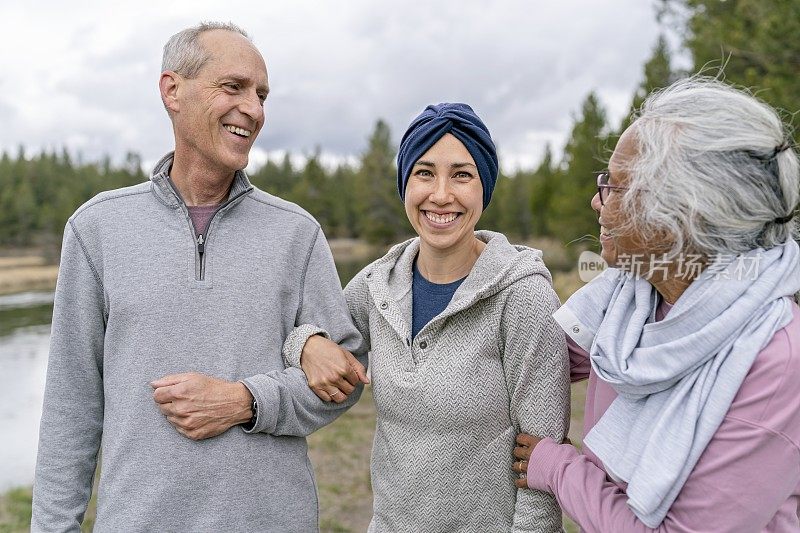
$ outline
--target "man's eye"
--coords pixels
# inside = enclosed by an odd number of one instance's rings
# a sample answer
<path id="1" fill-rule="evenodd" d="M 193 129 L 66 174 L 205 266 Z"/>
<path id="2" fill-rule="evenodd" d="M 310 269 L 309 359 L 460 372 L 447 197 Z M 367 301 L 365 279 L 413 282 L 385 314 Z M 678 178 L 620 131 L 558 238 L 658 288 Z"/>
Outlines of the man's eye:
<path id="1" fill-rule="evenodd" d="M 225 84 L 226 87 L 233 90 L 238 90 L 240 89 L 240 85 L 236 83 L 229 83 Z"/>

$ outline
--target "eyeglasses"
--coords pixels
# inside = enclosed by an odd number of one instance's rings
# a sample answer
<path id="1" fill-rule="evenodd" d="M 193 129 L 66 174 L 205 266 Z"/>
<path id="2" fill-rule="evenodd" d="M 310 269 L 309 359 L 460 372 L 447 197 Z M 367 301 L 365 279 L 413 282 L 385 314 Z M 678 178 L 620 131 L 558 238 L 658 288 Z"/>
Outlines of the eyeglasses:
<path id="1" fill-rule="evenodd" d="M 597 188 L 602 207 L 604 206 L 610 190 L 628 190 L 628 187 L 617 186 L 609 184 L 609 171 L 605 171 L 597 173 Z"/>

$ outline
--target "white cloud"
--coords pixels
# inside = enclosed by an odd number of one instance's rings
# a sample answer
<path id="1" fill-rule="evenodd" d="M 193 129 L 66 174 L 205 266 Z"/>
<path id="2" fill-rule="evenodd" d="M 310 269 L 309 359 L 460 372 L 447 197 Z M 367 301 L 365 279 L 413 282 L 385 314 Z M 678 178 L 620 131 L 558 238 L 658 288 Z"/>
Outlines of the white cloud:
<path id="1" fill-rule="evenodd" d="M 459 101 L 470 103 L 488 124 L 499 146 L 505 168 L 536 165 L 547 142 L 559 153 L 571 124 L 571 117 L 591 89 L 597 92 L 615 123 L 623 116 L 659 30 L 652 4 L 641 0 L 487 1 L 326 2 L 254 3 L 240 0 L 144 3 L 128 1 L 93 3 L 91 7 L 51 1 L 38 2 L 36 9 L 3 5 L 0 14 L 6 29 L 0 37 L 2 75 L 0 79 L 0 149 L 22 144 L 33 149 L 65 145 L 91 159 L 109 152 L 116 160 L 129 150 L 141 153 L 145 161 L 155 161 L 172 146 L 171 130 L 156 89 L 163 43 L 174 32 L 205 19 L 232 20 L 249 30 L 268 63 L 272 92 L 267 102 L 267 123 L 258 140 L 252 162 L 287 151 L 301 155 L 321 146 L 326 161 L 348 160 L 362 151 L 378 117 L 387 120 L 397 141 L 408 123 L 428 103 Z"/>

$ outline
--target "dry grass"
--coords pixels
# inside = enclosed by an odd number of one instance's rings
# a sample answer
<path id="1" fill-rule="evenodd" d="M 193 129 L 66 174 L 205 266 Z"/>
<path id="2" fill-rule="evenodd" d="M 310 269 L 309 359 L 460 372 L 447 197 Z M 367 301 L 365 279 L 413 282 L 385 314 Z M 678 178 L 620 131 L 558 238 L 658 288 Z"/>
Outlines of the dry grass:
<path id="1" fill-rule="evenodd" d="M 563 302 L 585 283 L 580 280 L 577 269 L 567 272 L 553 272 L 553 286 L 560 299 Z"/>
<path id="2" fill-rule="evenodd" d="M 33 266 L 0 268 L 0 294 L 8 294 L 20 292 L 39 290 L 51 290 L 55 288 L 58 271 L 58 266 Z"/>
<path id="3" fill-rule="evenodd" d="M 45 257 L 38 255 L 22 255 L 10 257 L 0 257 L 0 294 L 7 294 L 26 291 L 54 289 L 58 270 L 57 266 L 46 264 Z"/>
<path id="4" fill-rule="evenodd" d="M 364 241 L 359 239 L 338 238 L 328 240 L 332 253 L 336 261 L 354 262 L 359 261 L 365 263 L 377 256 L 385 252 L 385 247 L 375 246 L 371 245 Z"/>
<path id="5" fill-rule="evenodd" d="M 375 425 L 375 414 L 371 387 L 366 387 L 359 402 L 335 422 L 315 433 L 309 437 L 309 454 L 315 469 L 320 501 L 320 527 L 322 533 L 365 532 L 372 515 L 372 497 L 370 477 L 370 456 Z"/>
<path id="6" fill-rule="evenodd" d="M 44 266 L 46 263 L 44 257 L 37 255 L 23 255 L 25 256 L 7 257 L 0 257 L 0 270 L 10 268 L 16 268 L 35 267 Z"/>

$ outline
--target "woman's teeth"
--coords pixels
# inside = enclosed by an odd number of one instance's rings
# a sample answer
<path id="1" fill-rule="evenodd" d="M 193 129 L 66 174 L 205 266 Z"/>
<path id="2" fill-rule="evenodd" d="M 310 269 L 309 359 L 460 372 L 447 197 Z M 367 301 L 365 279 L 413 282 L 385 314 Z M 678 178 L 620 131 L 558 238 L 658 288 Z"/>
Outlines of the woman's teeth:
<path id="1" fill-rule="evenodd" d="M 427 211 L 426 210 L 425 214 L 427 218 L 433 222 L 440 224 L 445 224 L 449 223 L 453 221 L 458 217 L 458 213 L 437 214 Z"/>

